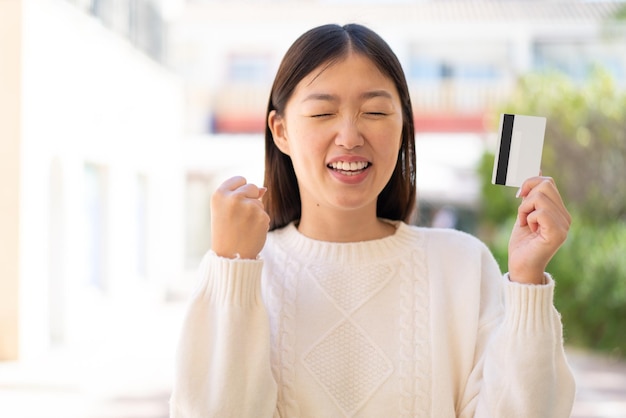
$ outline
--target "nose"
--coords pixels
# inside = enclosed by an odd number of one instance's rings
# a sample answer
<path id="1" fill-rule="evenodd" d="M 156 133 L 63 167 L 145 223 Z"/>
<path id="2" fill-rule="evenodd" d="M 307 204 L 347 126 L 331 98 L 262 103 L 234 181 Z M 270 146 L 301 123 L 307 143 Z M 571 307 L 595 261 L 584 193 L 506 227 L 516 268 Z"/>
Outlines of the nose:
<path id="1" fill-rule="evenodd" d="M 364 140 L 356 121 L 352 118 L 342 118 L 339 122 L 335 138 L 335 144 L 346 149 L 351 149 L 364 145 Z"/>

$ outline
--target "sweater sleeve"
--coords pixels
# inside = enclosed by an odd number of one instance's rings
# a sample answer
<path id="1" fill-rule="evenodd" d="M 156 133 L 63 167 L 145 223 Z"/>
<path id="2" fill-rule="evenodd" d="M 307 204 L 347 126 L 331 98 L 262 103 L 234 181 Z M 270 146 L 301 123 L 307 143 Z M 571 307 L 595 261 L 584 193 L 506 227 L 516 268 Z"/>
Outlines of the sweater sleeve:
<path id="1" fill-rule="evenodd" d="M 170 405 L 170 418 L 245 417 L 261 418 L 274 416 L 276 408 L 277 390 L 271 371 L 270 360 L 269 319 L 261 297 L 260 281 L 263 260 L 224 259 L 209 251 L 199 267 L 199 283 L 192 295 L 183 323 L 176 357 L 174 381 Z"/>
<path id="2" fill-rule="evenodd" d="M 460 412 L 459 417 L 489 418 L 493 417 L 522 418 L 565 418 L 570 416 L 574 399 L 575 387 L 573 376 L 566 360 L 563 345 L 561 319 L 553 304 L 554 281 L 546 273 L 546 285 L 528 285 L 510 282 L 507 274 L 496 279 L 502 287 L 504 299 L 504 314 L 485 322 L 478 331 L 478 340 L 475 365 L 466 388 L 465 405 Z"/>

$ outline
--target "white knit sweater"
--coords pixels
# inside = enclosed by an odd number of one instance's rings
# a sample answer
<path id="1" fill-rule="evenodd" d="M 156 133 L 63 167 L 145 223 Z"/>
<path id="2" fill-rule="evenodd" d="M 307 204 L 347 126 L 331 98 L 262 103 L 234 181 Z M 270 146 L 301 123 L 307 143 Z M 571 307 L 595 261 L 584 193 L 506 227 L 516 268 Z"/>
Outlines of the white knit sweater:
<path id="1" fill-rule="evenodd" d="M 569 416 L 574 398 L 574 381 L 564 355 L 560 317 L 553 306 L 554 281 L 546 275 L 547 285 L 521 285 L 509 281 L 500 271 L 488 248 L 475 238 L 459 231 L 419 228 L 397 223 L 396 234 L 387 238 L 357 243 L 331 243 L 312 240 L 299 233 L 293 224 L 270 233 L 259 260 L 229 260 L 209 252 L 201 264 L 199 285 L 194 293 L 182 328 L 171 407 L 171 418 L 221 417 L 252 418 L 273 417 L 378 417 L 388 418 L 411 417 L 559 418 Z"/>

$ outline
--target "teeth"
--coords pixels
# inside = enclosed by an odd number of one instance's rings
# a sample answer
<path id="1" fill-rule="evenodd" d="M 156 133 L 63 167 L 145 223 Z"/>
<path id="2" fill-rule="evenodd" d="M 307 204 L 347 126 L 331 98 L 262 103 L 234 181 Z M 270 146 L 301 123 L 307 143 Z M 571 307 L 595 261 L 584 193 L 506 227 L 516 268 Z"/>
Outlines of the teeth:
<path id="1" fill-rule="evenodd" d="M 344 171 L 359 171 L 364 169 L 370 164 L 362 161 L 356 162 L 336 161 L 338 162 L 333 162 L 328 165 L 334 169 Z"/>

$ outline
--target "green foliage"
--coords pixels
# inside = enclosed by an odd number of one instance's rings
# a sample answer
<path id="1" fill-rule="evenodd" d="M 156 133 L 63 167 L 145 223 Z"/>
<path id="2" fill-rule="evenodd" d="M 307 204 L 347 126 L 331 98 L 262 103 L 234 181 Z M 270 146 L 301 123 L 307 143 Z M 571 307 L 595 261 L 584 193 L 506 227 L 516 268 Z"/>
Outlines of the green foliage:
<path id="1" fill-rule="evenodd" d="M 566 201 L 577 209 L 585 219 L 595 223 L 600 223 L 617 219 L 626 220 L 626 188 L 623 183 L 626 178 L 626 93 L 618 88 L 610 74 L 596 67 L 591 72 L 587 83 L 579 85 L 561 73 L 534 73 L 522 78 L 511 100 L 503 108 L 501 113 L 514 113 L 543 116 L 547 117 L 546 135 L 542 165 L 543 174 L 554 177 Z"/>
<path id="2" fill-rule="evenodd" d="M 623 4 L 614 15 L 613 18 L 613 20 L 620 21 L 626 20 L 626 4 Z"/>
<path id="3" fill-rule="evenodd" d="M 603 226 L 586 224 L 579 216 L 575 216 L 567 241 L 546 268 L 556 281 L 555 304 L 563 318 L 565 344 L 605 351 L 618 356 L 626 356 L 626 223 L 622 222 Z M 503 271 L 506 271 L 508 240 L 513 223 L 513 218 L 501 224 L 492 236 L 490 246 Z"/>
<path id="4" fill-rule="evenodd" d="M 606 72 L 594 68 L 585 84 L 578 84 L 560 73 L 534 73 L 522 78 L 512 98 L 496 113 L 513 113 L 546 116 L 548 120 L 542 162 L 543 173 L 554 177 L 568 209 L 575 217 L 566 242 L 548 266 L 548 270 L 556 280 L 555 305 L 563 316 L 566 344 L 608 351 L 626 357 L 626 95 Z M 494 154 L 486 153 L 479 168 L 482 181 L 482 202 L 480 234 L 490 247 L 503 270 L 507 270 L 507 246 L 518 204 L 514 189 L 491 185 Z"/>
<path id="5" fill-rule="evenodd" d="M 495 187 L 491 182 L 495 155 L 487 151 L 482 157 L 479 163 L 478 170 L 480 174 L 481 183 L 480 187 L 482 199 L 481 209 L 479 214 L 480 222 L 485 226 L 492 227 L 501 223 L 509 218 L 517 205 L 515 195 L 517 189 L 506 187 Z"/>
<path id="6" fill-rule="evenodd" d="M 605 226 L 589 225 L 582 222 L 573 227 L 568 240 L 563 248 L 555 257 L 549 267 L 559 284 L 556 302 L 557 307 L 561 312 L 565 322 L 570 325 L 566 328 L 566 336 L 572 344 L 615 352 L 626 357 L 626 223 L 617 223 Z"/>

